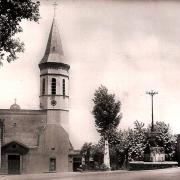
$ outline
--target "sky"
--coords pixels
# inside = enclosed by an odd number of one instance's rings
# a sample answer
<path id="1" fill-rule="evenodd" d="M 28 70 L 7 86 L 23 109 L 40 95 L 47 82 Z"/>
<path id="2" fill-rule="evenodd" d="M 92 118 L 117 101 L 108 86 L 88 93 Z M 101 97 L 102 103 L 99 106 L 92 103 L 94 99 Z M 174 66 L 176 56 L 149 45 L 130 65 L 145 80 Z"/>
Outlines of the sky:
<path id="1" fill-rule="evenodd" d="M 58 6 L 56 12 L 56 16 L 65 55 L 68 63 L 71 67 L 70 72 L 70 103 L 69 107 L 70 111 L 69 123 L 70 127 L 70 138 L 72 143 L 75 148 L 80 148 L 84 142 L 97 142 L 99 137 L 94 124 L 94 118 L 92 114 L 93 103 L 92 100 L 94 92 L 101 84 L 107 87 L 110 93 L 114 93 L 117 100 L 120 100 L 122 104 L 121 110 L 123 117 L 118 128 L 122 129 L 132 127 L 135 120 L 143 122 L 147 125 L 151 122 L 151 101 L 150 96 L 145 91 L 154 90 L 159 92 L 154 98 L 154 117 L 155 121 L 163 121 L 170 124 L 173 133 L 180 133 L 180 44 L 180 2 L 167 0 L 152 1 L 148 0 L 85 0 L 57 0 Z M 42 58 L 44 53 L 53 17 L 53 1 L 41 0 L 40 12 L 41 18 L 38 23 L 23 21 L 21 24 L 23 28 L 23 32 L 18 35 L 25 43 L 25 52 L 19 55 L 19 59 L 11 63 L 4 62 L 3 67 L 0 68 L 0 81 L 1 85 L 0 94 L 0 109 L 9 108 L 16 98 L 18 103 L 22 109 L 39 109 L 39 71 L 38 64 Z"/>

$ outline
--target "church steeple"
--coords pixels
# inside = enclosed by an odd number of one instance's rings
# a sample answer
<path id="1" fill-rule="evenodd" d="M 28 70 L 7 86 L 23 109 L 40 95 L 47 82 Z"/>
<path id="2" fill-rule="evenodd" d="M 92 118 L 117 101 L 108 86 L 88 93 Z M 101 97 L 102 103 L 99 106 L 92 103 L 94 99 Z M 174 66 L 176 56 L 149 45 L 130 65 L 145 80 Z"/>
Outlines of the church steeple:
<path id="1" fill-rule="evenodd" d="M 58 27 L 55 16 L 53 19 L 53 20 L 49 36 L 45 52 L 44 56 L 40 62 L 39 65 L 47 62 L 58 63 L 64 63 L 64 56 L 61 40 L 59 32 Z"/>
<path id="2" fill-rule="evenodd" d="M 39 64 L 40 72 L 40 108 L 47 111 L 48 116 L 47 121 L 48 124 L 55 124 L 60 123 L 66 130 L 68 126 L 69 98 L 69 87 L 68 89 L 69 81 L 69 72 L 70 66 L 66 62 L 64 56 L 61 40 L 56 20 L 55 15 L 54 16 L 46 48 L 45 53 L 42 59 Z M 58 116 L 58 120 L 56 119 Z"/>

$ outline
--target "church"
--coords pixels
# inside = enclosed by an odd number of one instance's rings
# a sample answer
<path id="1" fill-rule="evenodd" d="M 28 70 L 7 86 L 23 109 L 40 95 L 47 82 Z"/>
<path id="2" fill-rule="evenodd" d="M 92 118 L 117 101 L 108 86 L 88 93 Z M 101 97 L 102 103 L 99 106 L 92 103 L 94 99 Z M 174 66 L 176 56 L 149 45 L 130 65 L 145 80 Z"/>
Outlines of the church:
<path id="1" fill-rule="evenodd" d="M 10 106 L 10 109 L 0 109 L 0 149 L 1 153 L 0 160 L 0 172 L 7 174 L 37 173 L 73 171 L 73 160 L 77 153 L 73 148 L 70 142 L 68 132 L 68 123 L 69 107 L 68 109 L 69 93 L 68 87 L 69 79 L 69 73 L 70 65 L 66 63 L 56 20 L 54 16 L 46 48 L 43 58 L 39 63 L 40 75 L 40 90 L 39 94 L 40 106 L 40 110 L 28 110 L 22 109 L 16 102 Z"/>

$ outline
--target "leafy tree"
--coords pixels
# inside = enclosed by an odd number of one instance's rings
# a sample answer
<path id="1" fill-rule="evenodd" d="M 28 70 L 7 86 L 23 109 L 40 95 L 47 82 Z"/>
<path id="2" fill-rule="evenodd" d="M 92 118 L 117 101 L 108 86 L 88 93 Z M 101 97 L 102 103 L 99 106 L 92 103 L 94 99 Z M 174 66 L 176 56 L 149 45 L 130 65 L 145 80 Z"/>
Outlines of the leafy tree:
<path id="1" fill-rule="evenodd" d="M 109 94 L 107 88 L 103 86 L 101 86 L 95 92 L 93 100 L 94 104 L 93 110 L 92 112 L 95 118 L 95 123 L 97 130 L 100 134 L 101 138 L 100 142 L 101 146 L 103 144 L 104 146 L 104 141 L 107 140 L 109 144 L 110 160 L 111 165 L 115 165 L 117 168 L 117 160 L 118 152 L 116 146 L 118 144 L 119 140 L 117 129 L 118 126 L 122 117 L 122 114 L 120 114 L 120 109 L 121 105 L 120 101 L 116 101 L 115 99 L 115 95 L 113 94 Z"/>
<path id="2" fill-rule="evenodd" d="M 146 146 L 146 134 L 147 130 L 144 126 L 144 123 L 136 121 L 134 123 L 134 128 L 128 130 L 127 143 L 125 147 L 127 148 L 128 152 L 128 159 L 131 160 L 143 160 L 144 156 L 144 150 Z"/>
<path id="3" fill-rule="evenodd" d="M 161 121 L 162 122 L 156 122 L 155 127 L 155 131 L 158 132 L 158 135 L 156 136 L 157 142 L 158 145 L 163 147 L 166 155 L 166 160 L 174 160 L 175 156 L 176 147 L 176 143 L 177 139 L 176 135 L 173 135 L 171 131 L 171 129 L 169 125 L 170 124 L 167 124 Z"/>
<path id="4" fill-rule="evenodd" d="M 92 146 L 92 143 L 84 143 L 82 147 L 80 152 L 83 157 L 85 158 L 85 164 L 87 169 L 89 169 L 90 162 L 90 158 Z"/>
<path id="5" fill-rule="evenodd" d="M 115 99 L 115 95 L 113 94 L 108 94 L 108 90 L 106 87 L 102 86 L 95 91 L 95 92 L 93 100 L 94 104 L 93 110 L 92 112 L 95 118 L 95 123 L 97 130 L 103 138 L 109 138 L 112 133 L 112 132 L 116 131 L 118 125 L 122 116 L 123 115 L 119 114 L 120 109 L 121 105 L 120 101 L 116 101 Z"/>
<path id="6" fill-rule="evenodd" d="M 140 161 L 144 159 L 144 151 L 147 146 L 150 142 L 146 140 L 149 139 L 149 133 L 151 129 L 150 125 L 146 128 L 142 122 L 135 121 L 134 123 L 134 127 L 127 130 L 121 131 L 119 133 L 120 140 L 119 147 L 122 151 L 121 156 L 122 159 L 126 159 L 123 157 L 126 153 L 124 152 L 128 151 L 128 160 L 130 161 L 135 160 Z M 163 122 L 157 122 L 154 126 L 156 132 L 158 132 L 156 136 L 156 142 L 157 146 L 162 146 L 164 149 L 166 156 L 166 160 L 174 160 L 175 156 L 176 142 L 176 136 L 172 134 L 169 124 L 167 124 Z"/>
<path id="7" fill-rule="evenodd" d="M 91 150 L 91 157 L 93 158 L 95 167 L 96 169 L 100 169 L 100 167 L 103 163 L 104 151 L 104 146 L 100 143 L 92 145 Z"/>
<path id="8" fill-rule="evenodd" d="M 17 59 L 17 53 L 25 51 L 24 50 L 24 43 L 20 41 L 20 39 L 15 37 L 16 34 L 23 31 L 21 25 L 20 27 L 20 22 L 24 19 L 37 22 L 40 17 L 39 12 L 39 5 L 40 5 L 39 1 L 35 2 L 31 0 L 0 0 L 0 60 L 2 64 L 2 60 L 6 60 L 9 62 L 14 60 Z"/>
<path id="9" fill-rule="evenodd" d="M 120 130 L 119 132 L 115 131 L 112 132 L 111 135 L 109 133 L 109 149 L 110 153 L 111 165 L 112 169 L 118 169 L 122 166 L 126 168 L 128 164 L 128 161 L 140 161 L 144 160 L 144 153 L 145 149 L 149 143 L 147 140 L 149 136 L 149 132 L 151 131 L 151 128 L 149 124 L 146 128 L 144 123 L 137 121 L 134 122 L 134 127 L 130 128 L 126 130 Z M 176 160 L 175 154 L 177 137 L 175 137 L 177 136 L 172 134 L 169 124 L 167 124 L 163 122 L 156 122 L 154 126 L 156 132 L 158 132 L 156 136 L 157 145 L 162 146 L 164 149 L 166 156 L 166 160 Z M 103 163 L 104 141 L 104 137 L 102 136 L 98 143 L 93 145 L 90 143 L 85 143 L 83 148 L 82 149 L 82 153 L 86 155 L 87 155 L 86 159 L 86 164 L 90 163 L 88 161 L 90 157 L 93 158 L 96 169 L 101 167 Z"/>

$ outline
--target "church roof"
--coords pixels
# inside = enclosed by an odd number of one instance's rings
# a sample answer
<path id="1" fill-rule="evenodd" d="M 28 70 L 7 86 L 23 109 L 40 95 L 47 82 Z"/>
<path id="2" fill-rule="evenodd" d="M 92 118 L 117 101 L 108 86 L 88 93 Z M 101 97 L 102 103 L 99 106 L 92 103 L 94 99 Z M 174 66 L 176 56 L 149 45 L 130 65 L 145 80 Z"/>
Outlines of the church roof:
<path id="1" fill-rule="evenodd" d="M 53 20 L 47 44 L 44 56 L 40 62 L 39 65 L 46 63 L 63 63 L 64 65 L 64 56 L 61 40 L 59 32 L 58 27 L 55 16 L 53 19 Z"/>

